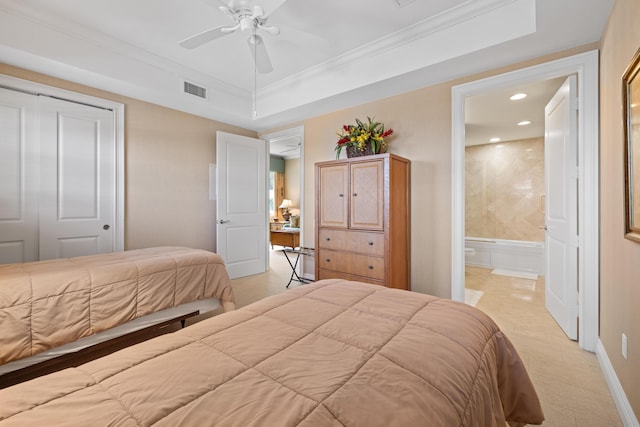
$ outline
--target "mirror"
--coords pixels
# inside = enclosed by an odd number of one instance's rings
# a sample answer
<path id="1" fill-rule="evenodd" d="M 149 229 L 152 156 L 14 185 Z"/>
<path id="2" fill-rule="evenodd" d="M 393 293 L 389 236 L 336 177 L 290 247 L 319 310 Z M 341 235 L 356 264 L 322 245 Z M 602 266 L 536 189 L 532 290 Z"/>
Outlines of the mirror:
<path id="1" fill-rule="evenodd" d="M 625 238 L 635 241 L 640 243 L 640 75 L 640 51 L 639 49 L 623 76 L 623 103 L 625 167 Z"/>

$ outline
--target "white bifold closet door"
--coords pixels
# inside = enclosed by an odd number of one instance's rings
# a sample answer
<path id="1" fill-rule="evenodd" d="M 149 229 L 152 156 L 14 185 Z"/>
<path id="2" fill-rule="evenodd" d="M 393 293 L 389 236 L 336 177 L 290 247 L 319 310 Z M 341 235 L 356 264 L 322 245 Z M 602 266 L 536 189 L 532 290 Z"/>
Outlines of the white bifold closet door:
<path id="1" fill-rule="evenodd" d="M 37 96 L 0 88 L 0 264 L 38 260 L 38 189 L 39 184 L 38 163 L 38 100 Z"/>
<path id="2" fill-rule="evenodd" d="M 114 251 L 115 191 L 115 125 L 113 111 L 43 96 L 35 96 L 0 88 L 0 117 L 3 137 L 0 141 L 1 172 L 0 199 L 0 263 L 21 262 L 61 258 L 110 252 Z"/>

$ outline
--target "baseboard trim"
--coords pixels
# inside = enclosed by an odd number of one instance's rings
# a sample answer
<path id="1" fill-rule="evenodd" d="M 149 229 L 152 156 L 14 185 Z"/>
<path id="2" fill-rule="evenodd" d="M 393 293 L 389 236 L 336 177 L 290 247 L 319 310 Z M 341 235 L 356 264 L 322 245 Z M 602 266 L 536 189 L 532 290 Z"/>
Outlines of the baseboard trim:
<path id="1" fill-rule="evenodd" d="M 596 354 L 605 378 L 610 390 L 622 422 L 625 427 L 640 427 L 640 425 L 629 402 L 610 361 L 603 345 L 599 338 L 596 345 Z"/>

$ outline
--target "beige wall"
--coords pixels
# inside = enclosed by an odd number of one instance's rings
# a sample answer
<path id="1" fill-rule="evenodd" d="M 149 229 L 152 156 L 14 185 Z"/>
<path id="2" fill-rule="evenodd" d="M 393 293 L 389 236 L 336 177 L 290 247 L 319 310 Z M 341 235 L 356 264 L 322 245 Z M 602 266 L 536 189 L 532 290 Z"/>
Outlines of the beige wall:
<path id="1" fill-rule="evenodd" d="M 616 0 L 607 28 L 602 37 L 601 66 L 601 136 L 600 143 L 601 163 L 601 260 L 600 283 L 600 338 L 636 415 L 640 420 L 640 310 L 637 305 L 640 301 L 640 244 L 624 239 L 624 185 L 621 77 L 640 45 L 640 0 Z M 628 360 L 621 356 L 621 333 L 628 335 Z"/>
<path id="2" fill-rule="evenodd" d="M 544 224 L 544 137 L 514 141 L 507 141 L 496 144 L 487 144 L 465 147 L 465 236 L 474 237 L 544 242 L 544 232 L 538 227 Z"/>
<path id="3" fill-rule="evenodd" d="M 300 158 L 295 159 L 285 159 L 285 198 L 290 199 L 292 202 L 294 209 L 300 209 Z"/>
<path id="4" fill-rule="evenodd" d="M 215 202 L 208 199 L 208 163 L 215 163 L 215 134 L 219 130 L 255 137 L 257 133 L 162 107 L 6 65 L 0 63 L 0 73 L 114 101 L 125 104 L 125 250 L 162 245 L 180 245 L 209 250 L 215 250 Z"/>

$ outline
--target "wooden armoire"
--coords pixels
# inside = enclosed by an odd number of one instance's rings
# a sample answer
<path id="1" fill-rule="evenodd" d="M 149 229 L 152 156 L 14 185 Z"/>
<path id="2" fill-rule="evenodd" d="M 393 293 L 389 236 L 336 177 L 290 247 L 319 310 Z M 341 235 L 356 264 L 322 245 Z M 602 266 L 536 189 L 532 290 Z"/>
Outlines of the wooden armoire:
<path id="1" fill-rule="evenodd" d="M 315 279 L 339 278 L 364 282 L 402 289 L 410 289 L 410 161 L 397 155 L 383 154 L 316 163 L 316 207 L 315 228 L 316 234 Z"/>

